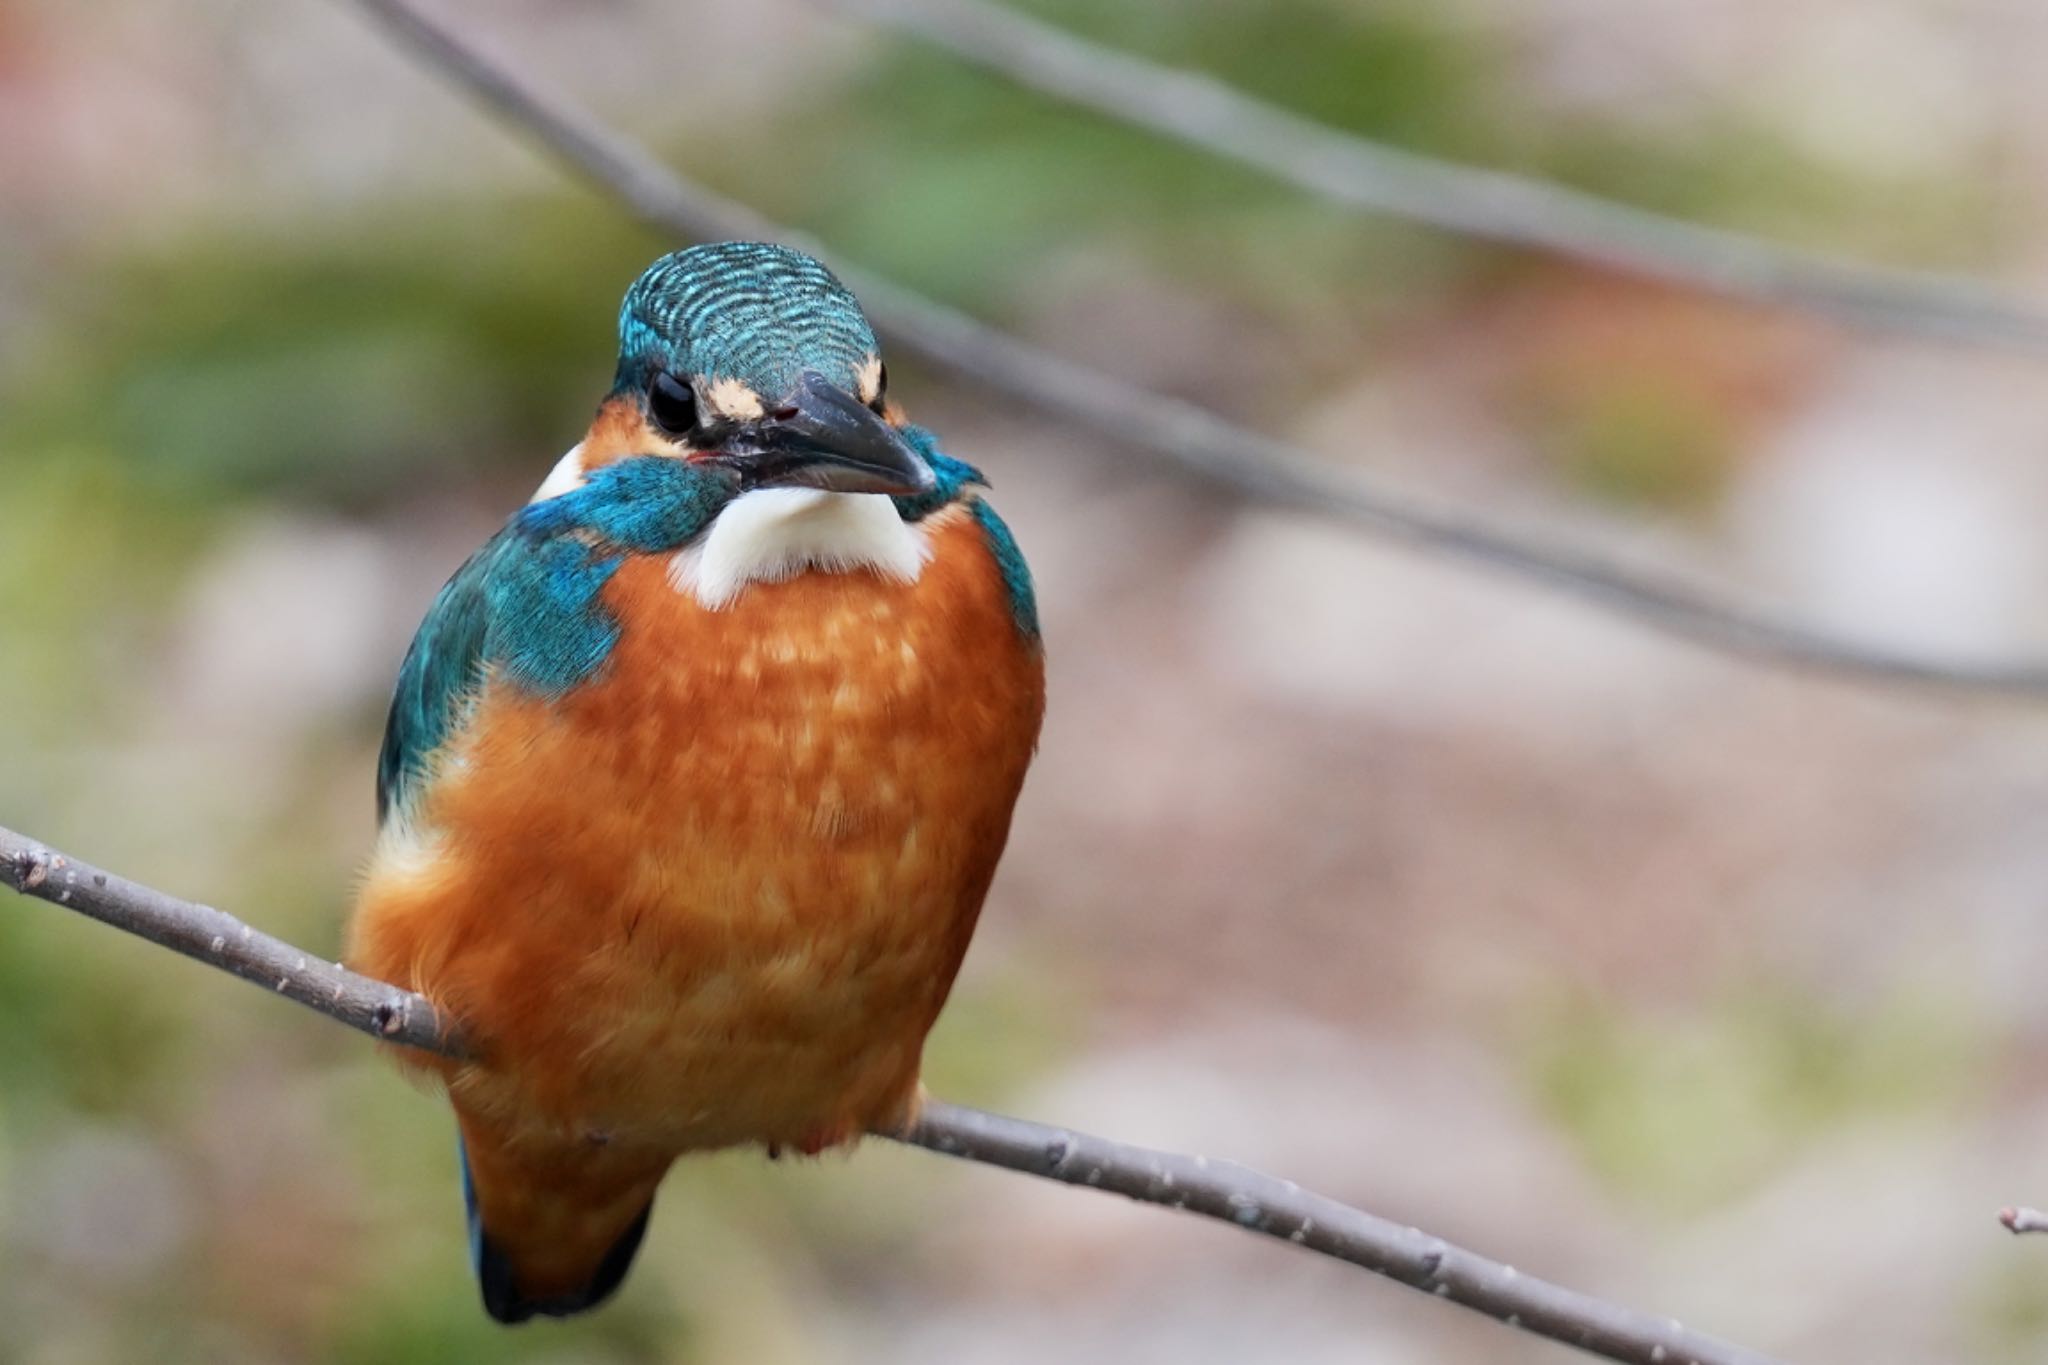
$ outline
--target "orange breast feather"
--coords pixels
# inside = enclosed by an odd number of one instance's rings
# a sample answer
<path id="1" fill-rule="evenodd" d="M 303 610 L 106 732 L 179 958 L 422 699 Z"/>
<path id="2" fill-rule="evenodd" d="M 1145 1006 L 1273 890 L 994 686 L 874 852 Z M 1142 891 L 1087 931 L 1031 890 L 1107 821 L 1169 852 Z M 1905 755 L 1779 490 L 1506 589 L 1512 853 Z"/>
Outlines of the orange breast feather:
<path id="1" fill-rule="evenodd" d="M 906 1118 L 915 1101 L 921 1047 L 956 973 L 999 856 L 1042 714 L 1043 684 L 1039 651 L 1016 630 L 999 571 L 974 520 L 957 507 L 927 519 L 934 554 L 917 583 L 892 583 L 864 571 L 753 584 L 728 608 L 710 613 L 670 582 L 666 556 L 629 559 L 605 591 L 623 636 L 598 677 L 552 704 L 493 681 L 438 767 L 407 828 L 386 831 L 358 906 L 349 958 L 357 968 L 422 992 L 450 1011 L 484 1052 L 478 1065 L 421 1062 L 445 1075 L 476 1159 L 527 1147 L 537 1162 L 582 1147 L 645 1187 L 678 1152 L 755 1141 L 815 1149 Z"/>

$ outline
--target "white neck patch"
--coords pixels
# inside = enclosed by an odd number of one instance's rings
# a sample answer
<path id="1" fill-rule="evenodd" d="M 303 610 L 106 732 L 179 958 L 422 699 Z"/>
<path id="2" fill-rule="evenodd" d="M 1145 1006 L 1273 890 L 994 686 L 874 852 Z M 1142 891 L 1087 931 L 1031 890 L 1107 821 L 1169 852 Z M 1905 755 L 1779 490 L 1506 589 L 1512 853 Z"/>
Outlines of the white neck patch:
<path id="1" fill-rule="evenodd" d="M 837 573 L 866 568 L 897 582 L 916 582 L 931 552 L 923 532 L 902 519 L 890 497 L 877 494 L 845 494 L 796 487 L 748 491 L 723 508 L 707 532 L 671 559 L 670 581 L 711 611 L 732 603 L 749 583 L 781 581 L 811 569 Z"/>
<path id="2" fill-rule="evenodd" d="M 585 481 L 581 460 L 583 447 L 580 441 L 562 457 L 530 499 L 530 503 L 544 501 L 571 491 L 582 486 Z"/>

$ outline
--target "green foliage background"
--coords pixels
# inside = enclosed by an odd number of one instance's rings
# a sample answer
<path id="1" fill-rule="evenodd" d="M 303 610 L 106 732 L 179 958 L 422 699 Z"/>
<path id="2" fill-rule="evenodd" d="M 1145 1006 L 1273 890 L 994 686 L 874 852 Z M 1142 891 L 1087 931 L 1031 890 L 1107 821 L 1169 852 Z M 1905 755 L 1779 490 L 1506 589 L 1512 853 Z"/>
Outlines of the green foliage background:
<path id="1" fill-rule="evenodd" d="M 370 770 L 382 702 L 288 737 L 251 782 L 237 747 L 179 730 L 178 713 L 154 701 L 189 579 L 236 526 L 299 514 L 369 525 L 450 503 L 478 516 L 513 505 L 574 435 L 609 375 L 612 311 L 622 286 L 664 243 L 579 189 L 370 197 L 351 210 L 249 221 L 230 210 L 149 235 L 103 232 L 53 248 L 1 368 L 0 818 L 129 873 L 243 912 L 307 946 L 331 953 L 369 827 Z M 922 1158 L 885 1152 L 794 1167 L 742 1155 L 689 1163 L 664 1191 L 654 1238 L 619 1307 L 584 1323 L 501 1333 L 477 1311 L 464 1262 L 449 1124 L 356 1039 L 217 977 L 38 906 L 0 906 L 0 1361 L 576 1362 L 832 1359 L 833 1304 L 875 1295 L 874 1264 L 940 1271 L 923 1231 L 972 1193 Z M 1201 400 L 1265 423 L 1489 298 L 1551 288 L 1552 267 L 1333 212 L 1245 172 L 1018 91 L 938 56 L 887 43 L 845 78 L 799 91 L 771 118 L 662 148 L 677 165 L 820 236 L 845 256 L 1003 323 L 1034 325 L 1030 291 L 1052 262 L 1097 259 L 1227 308 L 1251 385 L 1189 384 Z M 1941 259 L 1980 201 L 1968 182 L 1888 185 L 1812 163 L 1738 104 L 1641 128 L 1532 105 L 1498 39 L 1420 4 L 1060 4 L 1038 11 L 1110 43 L 1209 71 L 1306 114 L 1412 149 L 1542 174 L 1648 206 L 1894 259 Z M 1654 1219 L 1707 1210 L 1841 1124 L 1969 1102 L 1993 1045 L 1985 1024 L 1943 992 L 1822 1006 L 1762 978 L 1647 1029 L 1628 1006 L 1563 993 L 1503 1026 L 1529 1095 L 1620 1202 Z M 1746 429 L 1726 395 L 1654 360 L 1630 369 L 1530 366 L 1512 379 L 1513 410 L 1557 494 L 1680 519 L 1713 507 Z M 958 1099 L 998 1102 L 1084 1045 L 1091 974 L 1021 929 L 1001 971 L 975 979 L 934 1038 L 933 1086 Z M 2011 1358 L 2048 1318 L 2039 1280 L 1989 1280 L 1983 1359 Z M 152 1260 L 149 1239 L 174 1224 L 181 1252 Z M 900 392 L 936 382 L 898 361 Z"/>

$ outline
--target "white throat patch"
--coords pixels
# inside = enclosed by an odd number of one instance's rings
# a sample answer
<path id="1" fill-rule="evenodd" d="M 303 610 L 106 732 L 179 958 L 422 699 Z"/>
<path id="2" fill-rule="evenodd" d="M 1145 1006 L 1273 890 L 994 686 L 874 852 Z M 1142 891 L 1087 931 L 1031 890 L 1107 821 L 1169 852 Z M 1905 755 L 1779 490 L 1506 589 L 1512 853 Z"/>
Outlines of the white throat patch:
<path id="1" fill-rule="evenodd" d="M 583 446 L 580 441 L 562 457 L 530 499 L 530 503 L 544 501 L 574 490 L 584 484 L 585 478 L 581 463 Z"/>
<path id="2" fill-rule="evenodd" d="M 902 583 L 916 582 L 931 551 L 922 531 L 903 520 L 890 498 L 877 494 L 847 494 L 795 487 L 748 491 L 723 508 L 707 532 L 671 559 L 670 580 L 709 610 L 718 610 L 735 600 L 748 583 L 781 581 L 809 569 L 840 573 L 865 568 Z"/>

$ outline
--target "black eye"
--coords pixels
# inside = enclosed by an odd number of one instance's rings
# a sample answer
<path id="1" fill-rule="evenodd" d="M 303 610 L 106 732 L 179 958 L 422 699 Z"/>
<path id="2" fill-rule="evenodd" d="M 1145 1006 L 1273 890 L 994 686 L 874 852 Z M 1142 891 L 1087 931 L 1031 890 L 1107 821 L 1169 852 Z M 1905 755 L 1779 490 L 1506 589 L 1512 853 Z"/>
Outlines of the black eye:
<path id="1" fill-rule="evenodd" d="M 875 395 L 868 405 L 877 415 L 885 415 L 885 401 L 888 383 L 888 375 L 885 363 L 878 364 L 876 390 Z"/>
<path id="2" fill-rule="evenodd" d="M 648 411 L 655 424 L 666 434 L 675 439 L 690 435 L 697 428 L 697 408 L 695 395 L 691 385 L 663 371 L 655 376 L 647 395 Z"/>

